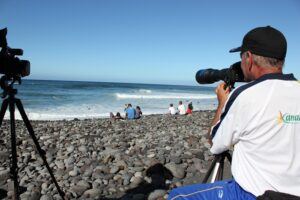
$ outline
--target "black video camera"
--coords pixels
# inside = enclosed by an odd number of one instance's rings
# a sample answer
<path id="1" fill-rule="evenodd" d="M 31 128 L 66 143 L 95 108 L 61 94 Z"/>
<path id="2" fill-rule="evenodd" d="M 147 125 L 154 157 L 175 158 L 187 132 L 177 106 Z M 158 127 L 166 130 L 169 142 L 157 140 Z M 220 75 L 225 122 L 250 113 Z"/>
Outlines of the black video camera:
<path id="1" fill-rule="evenodd" d="M 235 82 L 245 82 L 243 73 L 241 67 L 241 62 L 237 62 L 233 64 L 228 68 L 222 69 L 221 70 L 211 69 L 212 68 L 200 70 L 196 73 L 196 79 L 199 84 L 209 84 L 214 83 L 218 81 L 222 80 L 227 84 L 225 85 L 231 89 L 235 87 L 234 86 Z"/>
<path id="2" fill-rule="evenodd" d="M 19 56 L 23 55 L 23 50 L 21 49 L 16 49 L 10 48 L 7 44 L 6 36 L 7 34 L 7 28 L 0 30 L 0 47 L 2 48 L 0 52 L 0 74 L 4 74 L 9 77 L 24 77 L 29 75 L 30 73 L 30 62 L 27 60 L 22 60 L 15 56 Z"/>

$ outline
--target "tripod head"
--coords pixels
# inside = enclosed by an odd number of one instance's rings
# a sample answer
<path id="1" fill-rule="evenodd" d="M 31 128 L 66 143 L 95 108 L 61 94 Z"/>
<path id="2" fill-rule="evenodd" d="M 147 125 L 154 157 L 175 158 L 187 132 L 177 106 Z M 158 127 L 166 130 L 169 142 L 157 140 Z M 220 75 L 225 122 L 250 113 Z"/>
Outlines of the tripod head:
<path id="1" fill-rule="evenodd" d="M 21 77 L 17 76 L 13 76 L 3 75 L 0 80 L 0 86 L 2 90 L 3 88 L 2 98 L 6 98 L 8 96 L 17 94 L 17 90 L 13 88 L 13 85 L 16 83 L 21 84 Z"/>

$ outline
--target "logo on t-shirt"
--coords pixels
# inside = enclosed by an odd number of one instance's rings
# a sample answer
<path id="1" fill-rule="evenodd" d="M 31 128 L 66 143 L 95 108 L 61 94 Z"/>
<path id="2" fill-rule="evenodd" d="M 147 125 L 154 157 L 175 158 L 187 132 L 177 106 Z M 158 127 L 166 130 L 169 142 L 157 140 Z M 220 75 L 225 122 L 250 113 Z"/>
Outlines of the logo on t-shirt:
<path id="1" fill-rule="evenodd" d="M 279 115 L 277 119 L 278 123 L 279 124 L 283 123 L 287 124 L 294 123 L 300 123 L 300 115 L 288 114 L 289 113 L 282 114 L 279 110 Z"/>
<path id="2" fill-rule="evenodd" d="M 218 198 L 221 199 L 223 198 L 223 190 L 219 190 L 218 193 Z"/>

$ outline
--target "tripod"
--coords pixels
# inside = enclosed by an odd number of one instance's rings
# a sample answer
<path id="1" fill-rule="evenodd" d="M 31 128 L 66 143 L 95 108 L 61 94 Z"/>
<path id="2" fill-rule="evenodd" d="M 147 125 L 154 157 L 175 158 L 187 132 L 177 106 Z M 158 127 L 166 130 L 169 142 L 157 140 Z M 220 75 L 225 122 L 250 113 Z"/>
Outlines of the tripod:
<path id="1" fill-rule="evenodd" d="M 6 111 L 9 105 L 10 120 L 11 138 L 12 159 L 11 172 L 13 176 L 14 184 L 14 194 L 15 199 L 19 200 L 20 190 L 18 179 L 17 153 L 16 144 L 15 120 L 15 106 L 17 106 L 22 118 L 25 125 L 35 145 L 37 150 L 43 161 L 57 189 L 60 196 L 64 199 L 64 192 L 60 188 L 46 159 L 45 152 L 40 146 L 36 137 L 33 129 L 23 107 L 21 100 L 15 97 L 17 90 L 13 88 L 13 84 L 17 81 L 21 83 L 20 77 L 9 77 L 5 75 L 0 79 L 1 88 L 4 90 L 2 98 L 3 98 L 2 106 L 0 112 L 0 128 Z"/>
<path id="2" fill-rule="evenodd" d="M 218 180 L 222 180 L 223 179 L 224 165 L 224 161 L 226 157 L 230 163 L 232 159 L 230 153 L 227 151 L 224 152 L 220 154 L 216 155 L 211 165 L 202 182 L 203 183 L 207 183 L 207 182 L 210 176 L 211 178 L 210 184 Z"/>

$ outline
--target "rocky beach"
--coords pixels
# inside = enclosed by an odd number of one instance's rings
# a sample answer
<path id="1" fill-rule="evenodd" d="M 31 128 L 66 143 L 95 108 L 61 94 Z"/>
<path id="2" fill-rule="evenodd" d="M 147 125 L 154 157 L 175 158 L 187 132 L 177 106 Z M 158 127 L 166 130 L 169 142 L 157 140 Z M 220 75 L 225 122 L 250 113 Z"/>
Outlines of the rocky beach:
<path id="1" fill-rule="evenodd" d="M 194 183 L 200 183 L 212 161 L 213 157 L 209 151 L 210 146 L 206 137 L 211 121 L 214 115 L 214 111 L 196 111 L 191 115 L 177 116 L 163 115 L 148 115 L 138 120 L 114 120 L 105 118 L 99 119 L 48 121 L 31 121 L 34 130 L 40 145 L 45 152 L 47 160 L 60 187 L 66 194 L 67 199 L 166 199 L 171 188 Z M 28 190 L 21 194 L 21 199 L 40 199 L 44 200 L 51 199 L 61 199 L 39 154 L 22 121 L 16 121 L 19 184 Z M 8 191 L 7 199 L 11 199 L 13 195 L 13 180 L 9 173 L 10 157 L 10 127 L 9 121 L 4 121 L 0 130 L 1 135 L 0 144 L 0 188 Z"/>

